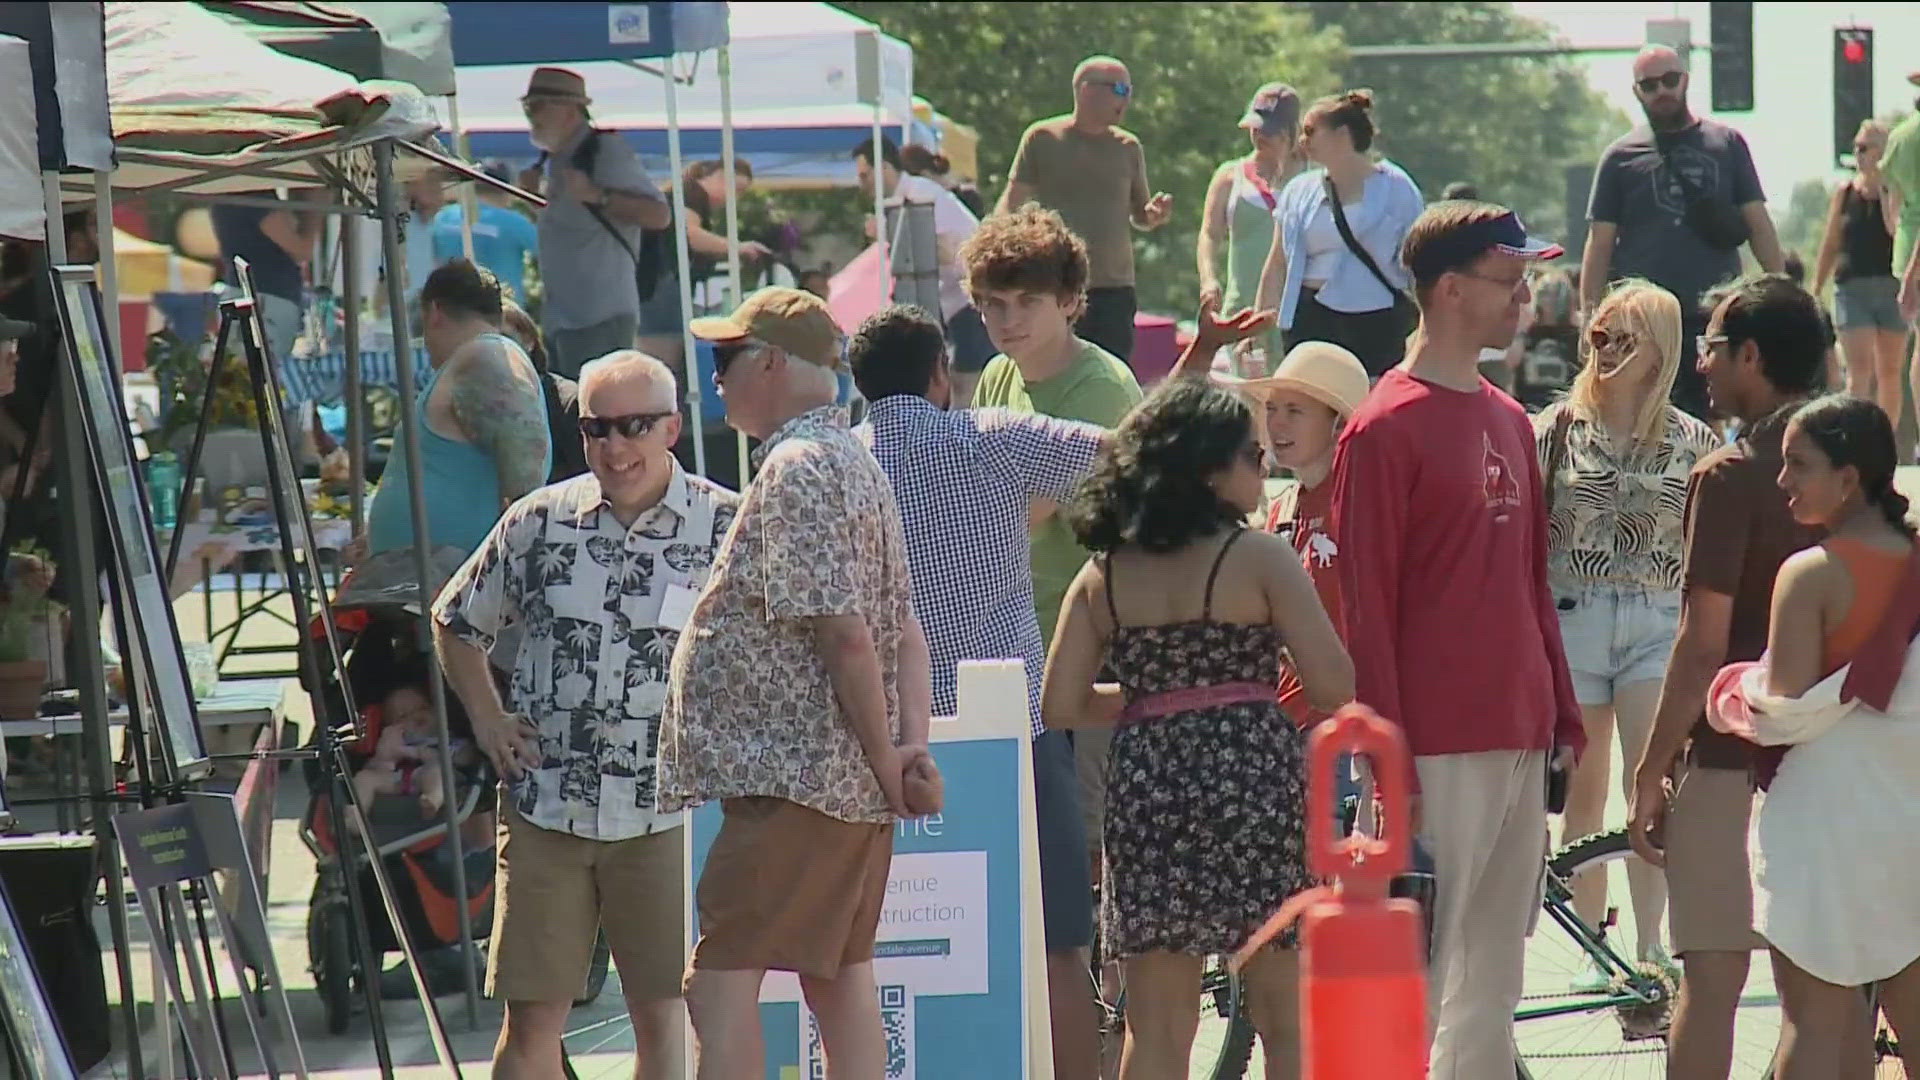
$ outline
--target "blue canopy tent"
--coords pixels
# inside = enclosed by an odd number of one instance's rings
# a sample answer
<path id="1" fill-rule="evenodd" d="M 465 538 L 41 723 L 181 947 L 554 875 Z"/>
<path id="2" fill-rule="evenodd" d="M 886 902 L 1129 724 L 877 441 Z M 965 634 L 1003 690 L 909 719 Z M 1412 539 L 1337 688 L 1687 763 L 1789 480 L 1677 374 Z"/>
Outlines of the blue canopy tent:
<path id="1" fill-rule="evenodd" d="M 651 4 L 557 3 L 542 5 L 537 27 L 503 13 L 501 4 L 450 3 L 459 105 L 473 154 L 525 159 L 535 156 L 519 101 L 534 66 L 561 63 L 583 76 L 593 97 L 594 124 L 631 139 L 652 170 L 659 170 L 663 150 L 667 175 L 678 179 L 688 150 L 721 157 L 724 171 L 731 176 L 736 154 L 746 148 L 760 178 L 799 168 L 847 185 L 854 180 L 849 150 L 860 141 L 891 133 L 898 142 L 912 124 L 912 49 L 865 21 L 824 3 Z M 701 386 L 711 379 L 691 333 L 682 331 L 697 472 L 707 473 Z M 730 185 L 726 195 L 729 301 L 739 302 L 738 207 Z M 682 310 L 692 311 L 692 289 L 685 228 L 676 237 Z M 699 52 L 716 49 L 713 77 L 706 77 Z M 746 479 L 745 436 L 737 440 L 740 480 Z M 884 221 L 876 191 L 875 221 Z M 665 60 L 657 67 L 640 62 L 648 57 Z"/>

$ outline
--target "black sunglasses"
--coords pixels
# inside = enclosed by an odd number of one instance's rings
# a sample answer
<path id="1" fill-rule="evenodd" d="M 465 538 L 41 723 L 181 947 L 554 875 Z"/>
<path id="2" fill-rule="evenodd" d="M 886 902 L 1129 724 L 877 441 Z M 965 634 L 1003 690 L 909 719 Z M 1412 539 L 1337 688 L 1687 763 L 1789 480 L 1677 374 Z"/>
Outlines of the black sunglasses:
<path id="1" fill-rule="evenodd" d="M 1685 77 L 1684 73 L 1677 71 L 1670 71 L 1660 75 L 1643 78 L 1636 81 L 1636 85 L 1642 93 L 1651 94 L 1661 88 L 1672 89 L 1678 88 Z"/>
<path id="2" fill-rule="evenodd" d="M 764 343 L 754 339 L 745 339 L 735 342 L 714 345 L 714 371 L 716 379 L 723 378 L 731 365 L 742 356 L 759 349 L 766 347 Z"/>
<path id="3" fill-rule="evenodd" d="M 616 433 L 627 438 L 641 437 L 652 431 L 659 422 L 678 413 L 674 411 L 641 413 L 610 417 L 583 416 L 578 419 L 578 427 L 583 436 L 590 439 L 605 439 Z"/>

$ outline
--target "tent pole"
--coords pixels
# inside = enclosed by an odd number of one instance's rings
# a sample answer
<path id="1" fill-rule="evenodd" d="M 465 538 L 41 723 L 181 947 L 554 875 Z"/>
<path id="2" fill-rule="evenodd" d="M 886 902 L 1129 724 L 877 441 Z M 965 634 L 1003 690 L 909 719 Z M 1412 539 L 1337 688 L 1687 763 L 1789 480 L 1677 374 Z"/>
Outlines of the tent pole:
<path id="1" fill-rule="evenodd" d="M 881 163 L 877 160 L 872 164 L 874 232 L 880 269 L 878 280 L 879 293 L 875 311 L 883 310 L 892 300 L 893 269 L 887 237 L 884 209 L 885 196 Z M 873 108 L 872 127 L 872 145 L 875 158 L 882 159 L 884 91 L 877 89 Z M 876 41 L 876 70 L 879 64 Z M 904 199 L 902 221 L 905 221 Z"/>
<path id="2" fill-rule="evenodd" d="M 350 467 L 350 515 L 352 534 L 356 537 L 363 535 L 365 527 L 366 436 L 363 373 L 361 369 L 361 328 L 360 235 L 363 219 L 356 216 L 339 218 L 343 305 L 343 343 L 348 452 Z"/>
<path id="3" fill-rule="evenodd" d="M 475 261 L 473 241 L 473 229 L 477 208 L 477 200 L 471 184 L 461 184 L 459 198 L 462 209 L 461 228 L 464 257 L 470 262 Z M 455 153 L 463 159 L 470 158 L 469 142 L 460 122 L 457 94 L 449 94 L 447 98 L 449 117 Z M 524 299 L 516 297 L 516 302 Z"/>
<path id="4" fill-rule="evenodd" d="M 743 269 L 740 262 L 739 211 L 735 178 L 736 156 L 732 111 L 732 78 L 730 45 L 724 44 L 718 47 L 717 65 L 720 96 L 723 173 L 727 179 L 725 194 L 728 248 L 728 309 L 737 308 L 743 298 Z M 738 486 L 744 490 L 750 475 L 748 441 L 744 432 L 736 431 L 736 477 Z"/>
<path id="5" fill-rule="evenodd" d="M 374 145 L 377 193 L 382 230 L 388 297 L 393 333 L 394 360 L 400 399 L 399 416 L 414 538 L 413 548 L 422 615 L 416 622 L 417 642 L 424 655 L 434 655 L 428 613 L 435 585 L 430 557 L 431 541 L 422 477 L 419 424 L 417 416 L 412 342 L 407 323 L 405 248 L 397 222 L 402 206 L 395 179 L 393 141 L 385 138 Z M 463 989 L 469 1029 L 478 1028 L 478 996 L 473 975 L 475 953 L 469 920 L 465 915 L 468 894 L 457 798 L 447 798 L 442 808 L 453 879 L 453 889 L 462 917 L 458 919 Z M 456 775 L 452 765 L 444 678 L 428 679 L 442 775 L 450 778 Z"/>
<path id="6" fill-rule="evenodd" d="M 65 512 L 61 514 L 62 562 L 74 570 L 67 577 L 73 631 L 68 646 L 68 670 L 79 695 L 87 781 L 92 797 L 92 826 L 106 884 L 108 919 L 120 1000 L 120 1019 L 128 1076 L 147 1076 L 141 1048 L 137 994 L 133 980 L 130 928 L 122 866 L 112 820 L 120 805 L 108 796 L 114 790 L 108 721 L 109 708 L 101 650 L 92 642 L 82 645 L 82 635 L 98 633 L 102 614 L 100 537 L 94 532 L 96 498 L 78 393 L 70 377 L 58 377 L 60 417 L 54 431 L 60 441 L 54 460 L 54 476 Z M 42 174 L 46 214 L 46 252 L 48 266 L 67 262 L 58 172 Z M 168 1045 L 169 1029 L 159 1020 L 155 1025 L 164 1045 Z M 164 992 L 155 994 L 156 1011 L 163 1009 Z M 66 372 L 67 364 L 56 362 L 56 372 Z"/>
<path id="7" fill-rule="evenodd" d="M 674 237 L 678 270 L 677 283 L 682 321 L 683 371 L 687 372 L 685 392 L 690 409 L 696 472 L 703 478 L 708 476 L 702 401 L 696 344 L 690 329 L 691 297 L 691 272 L 688 239 L 688 212 L 685 202 L 683 159 L 678 115 L 676 79 L 672 56 L 662 62 L 665 69 L 665 105 L 668 123 L 671 190 L 674 209 Z"/>

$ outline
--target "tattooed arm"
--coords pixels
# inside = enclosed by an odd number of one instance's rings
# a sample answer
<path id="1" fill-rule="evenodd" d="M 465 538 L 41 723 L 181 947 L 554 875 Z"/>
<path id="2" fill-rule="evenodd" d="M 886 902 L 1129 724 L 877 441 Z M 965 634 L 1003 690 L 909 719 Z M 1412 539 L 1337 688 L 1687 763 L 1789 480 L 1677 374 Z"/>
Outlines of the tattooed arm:
<path id="1" fill-rule="evenodd" d="M 446 375 L 451 415 L 468 442 L 484 450 L 495 462 L 503 508 L 546 482 L 551 440 L 543 395 L 531 365 L 513 354 L 496 339 L 471 342 L 452 360 Z"/>

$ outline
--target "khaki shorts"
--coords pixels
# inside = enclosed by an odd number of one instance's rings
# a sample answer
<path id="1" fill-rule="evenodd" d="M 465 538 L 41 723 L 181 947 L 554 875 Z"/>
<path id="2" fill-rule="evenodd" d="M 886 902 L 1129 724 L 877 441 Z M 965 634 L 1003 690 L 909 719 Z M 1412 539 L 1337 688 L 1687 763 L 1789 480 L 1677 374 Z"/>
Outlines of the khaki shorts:
<path id="1" fill-rule="evenodd" d="M 1753 899 L 1748 856 L 1748 831 L 1753 801 L 1748 770 L 1685 765 L 1665 825 L 1666 880 L 1669 892 L 1670 934 L 1676 956 L 1691 951 L 1744 952 L 1767 947 L 1753 928 Z"/>
<path id="2" fill-rule="evenodd" d="M 693 951 L 692 968 L 710 970 L 782 970 L 822 979 L 834 979 L 842 968 L 870 962 L 888 880 L 894 831 L 893 824 L 848 823 L 780 798 L 744 797 L 723 800 L 724 821 L 709 851 L 695 892 L 700 934 Z"/>
<path id="3" fill-rule="evenodd" d="M 597 930 L 604 928 L 613 959 L 626 994 L 644 1001 L 679 997 L 685 960 L 684 921 L 685 864 L 683 827 L 619 841 L 596 841 L 532 826 L 503 797 L 497 854 L 497 902 L 487 973 L 487 994 L 497 1000 L 570 1003 L 581 995 L 588 977 Z"/>

